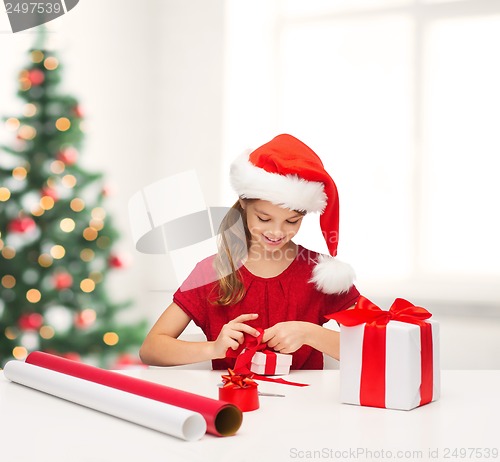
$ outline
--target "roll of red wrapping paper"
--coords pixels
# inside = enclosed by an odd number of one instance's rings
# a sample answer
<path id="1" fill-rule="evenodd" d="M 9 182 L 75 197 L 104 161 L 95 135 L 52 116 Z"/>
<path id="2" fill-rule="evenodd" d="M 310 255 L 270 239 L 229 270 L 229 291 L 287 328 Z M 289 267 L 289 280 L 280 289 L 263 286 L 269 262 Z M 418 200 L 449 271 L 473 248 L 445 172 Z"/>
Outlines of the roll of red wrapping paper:
<path id="1" fill-rule="evenodd" d="M 231 404 L 192 393 L 110 371 L 42 352 L 32 352 L 26 357 L 26 362 L 41 367 L 117 389 L 200 413 L 205 419 L 207 423 L 207 432 L 220 436 L 229 436 L 235 434 L 242 424 L 242 413 L 239 408 Z"/>
<path id="2" fill-rule="evenodd" d="M 204 436 L 207 430 L 206 421 L 200 413 L 154 400 L 59 372 L 17 360 L 8 361 L 4 368 L 4 376 L 10 381 L 97 411 L 101 412 L 189 441 L 198 440 Z"/>

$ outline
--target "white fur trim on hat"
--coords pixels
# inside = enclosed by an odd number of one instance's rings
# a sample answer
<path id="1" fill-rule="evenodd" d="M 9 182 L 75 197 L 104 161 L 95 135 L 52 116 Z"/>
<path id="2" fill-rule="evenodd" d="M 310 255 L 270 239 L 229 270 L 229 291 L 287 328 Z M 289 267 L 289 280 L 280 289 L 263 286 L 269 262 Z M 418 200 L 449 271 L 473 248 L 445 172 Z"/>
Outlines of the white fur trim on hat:
<path id="1" fill-rule="evenodd" d="M 235 160 L 231 166 L 230 173 L 230 178 L 232 186 L 239 196 L 243 198 L 267 200 L 275 204 L 294 210 L 310 212 L 323 212 L 327 202 L 327 197 L 324 191 L 323 183 L 319 182 L 307 181 L 294 174 L 284 175 L 269 172 L 252 164 L 248 159 L 249 152 L 246 152 Z"/>
<path id="2" fill-rule="evenodd" d="M 310 281 L 314 283 L 319 291 L 329 294 L 347 292 L 353 284 L 355 277 L 355 273 L 352 267 L 348 264 L 330 256 L 324 255 L 319 255 L 318 262 L 313 269 L 313 276 Z"/>

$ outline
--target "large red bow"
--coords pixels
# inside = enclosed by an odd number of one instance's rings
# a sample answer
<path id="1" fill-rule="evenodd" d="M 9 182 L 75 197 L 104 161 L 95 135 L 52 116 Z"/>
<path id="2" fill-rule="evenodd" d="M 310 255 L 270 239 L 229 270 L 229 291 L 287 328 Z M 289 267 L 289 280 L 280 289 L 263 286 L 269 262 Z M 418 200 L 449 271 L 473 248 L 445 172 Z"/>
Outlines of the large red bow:
<path id="1" fill-rule="evenodd" d="M 385 407 L 385 381 L 386 359 L 386 326 L 391 320 L 414 324 L 420 326 L 421 342 L 421 383 L 420 392 L 421 400 L 420 405 L 426 404 L 432 400 L 433 377 L 433 360 L 432 329 L 430 324 L 424 321 L 432 316 L 425 308 L 415 306 L 408 301 L 400 298 L 396 299 L 388 311 L 384 311 L 361 295 L 354 309 L 334 313 L 326 316 L 326 318 L 335 320 L 345 326 L 354 326 L 366 323 L 364 330 L 360 392 L 360 403 L 367 406 Z"/>
<path id="2" fill-rule="evenodd" d="M 253 374 L 248 375 L 244 374 L 236 374 L 233 369 L 228 368 L 228 375 L 222 375 L 223 385 L 224 388 L 253 388 L 257 387 L 257 383 L 252 379 Z"/>
<path id="3" fill-rule="evenodd" d="M 421 325 L 422 321 L 431 317 L 431 313 L 424 308 L 415 306 L 410 302 L 401 298 L 397 298 L 393 303 L 388 311 L 383 311 L 377 306 L 365 297 L 360 296 L 354 309 L 337 312 L 326 316 L 329 319 L 333 319 L 346 326 L 353 326 L 365 323 L 372 326 L 385 326 L 392 320 Z"/>

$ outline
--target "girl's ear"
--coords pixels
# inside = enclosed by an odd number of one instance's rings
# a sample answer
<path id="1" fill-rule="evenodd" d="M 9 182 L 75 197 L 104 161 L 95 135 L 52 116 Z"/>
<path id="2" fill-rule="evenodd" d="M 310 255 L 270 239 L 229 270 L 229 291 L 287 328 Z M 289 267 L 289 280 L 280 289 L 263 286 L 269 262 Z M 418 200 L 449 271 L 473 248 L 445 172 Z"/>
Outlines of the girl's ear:
<path id="1" fill-rule="evenodd" d="M 246 205 L 245 200 L 240 198 L 239 201 L 240 205 L 243 210 L 245 210 Z"/>

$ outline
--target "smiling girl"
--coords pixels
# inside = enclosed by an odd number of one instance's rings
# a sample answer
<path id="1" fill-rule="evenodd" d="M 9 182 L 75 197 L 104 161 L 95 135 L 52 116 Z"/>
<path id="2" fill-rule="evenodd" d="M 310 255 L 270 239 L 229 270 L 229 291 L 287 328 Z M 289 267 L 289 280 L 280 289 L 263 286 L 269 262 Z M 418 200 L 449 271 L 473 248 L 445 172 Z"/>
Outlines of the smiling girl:
<path id="1" fill-rule="evenodd" d="M 231 167 L 231 182 L 239 197 L 222 222 L 219 232 L 218 253 L 200 262 L 174 295 L 173 302 L 160 317 L 147 336 L 140 351 L 142 360 L 147 364 L 162 366 L 184 364 L 210 360 L 214 369 L 226 369 L 234 366 L 234 358 L 226 358 L 227 349 L 237 350 L 246 334 L 258 336 L 257 326 L 264 329 L 263 342 L 276 351 L 293 355 L 291 369 L 323 369 L 323 353 L 339 359 L 339 333 L 323 327 L 325 315 L 352 307 L 360 295 L 352 283 L 354 275 L 350 266 L 335 259 L 338 241 L 338 196 L 335 184 L 324 168 L 320 159 L 307 145 L 290 135 L 280 135 L 258 149 L 235 160 Z M 330 255 L 321 255 L 296 244 L 292 240 L 299 230 L 305 213 L 321 212 L 320 224 Z M 177 339 L 192 319 L 207 336 L 207 342 L 188 342 Z"/>

